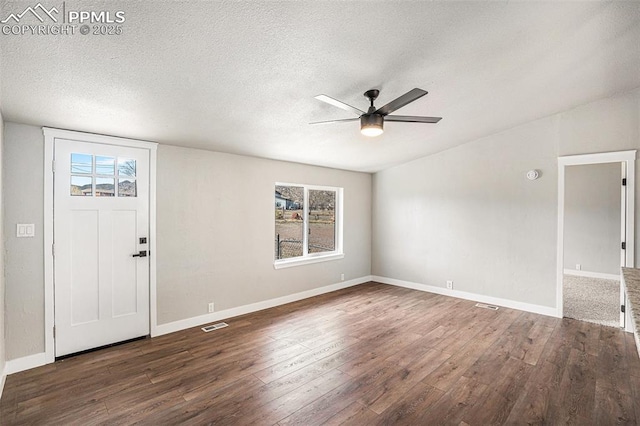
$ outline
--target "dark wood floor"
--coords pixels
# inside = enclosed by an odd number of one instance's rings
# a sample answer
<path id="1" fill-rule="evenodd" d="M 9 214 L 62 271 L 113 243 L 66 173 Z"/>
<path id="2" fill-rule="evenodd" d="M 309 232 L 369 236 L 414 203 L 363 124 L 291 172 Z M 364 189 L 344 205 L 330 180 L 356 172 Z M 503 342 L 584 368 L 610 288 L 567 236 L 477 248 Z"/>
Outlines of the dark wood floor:
<path id="1" fill-rule="evenodd" d="M 567 319 L 563 320 L 502 308 L 496 312 L 474 306 L 474 302 L 372 283 L 228 320 L 230 326 L 207 334 L 197 328 L 86 354 L 8 377 L 0 405 L 0 424 L 139 424 L 161 425 L 184 424 L 338 425 L 407 424 L 413 425 L 564 424 L 590 425 L 635 424 L 640 418 L 640 363 L 632 336 L 620 330 Z"/>

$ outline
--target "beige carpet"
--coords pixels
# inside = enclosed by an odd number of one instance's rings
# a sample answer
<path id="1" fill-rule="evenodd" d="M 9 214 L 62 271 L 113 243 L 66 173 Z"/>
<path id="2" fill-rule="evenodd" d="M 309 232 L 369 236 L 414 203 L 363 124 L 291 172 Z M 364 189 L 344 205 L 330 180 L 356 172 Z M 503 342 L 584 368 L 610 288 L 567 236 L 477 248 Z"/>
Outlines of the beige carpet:
<path id="1" fill-rule="evenodd" d="M 613 327 L 619 327 L 620 291 L 620 282 L 615 280 L 600 279 L 568 275 L 564 275 L 563 289 L 564 311 L 564 316 L 566 317 Z"/>

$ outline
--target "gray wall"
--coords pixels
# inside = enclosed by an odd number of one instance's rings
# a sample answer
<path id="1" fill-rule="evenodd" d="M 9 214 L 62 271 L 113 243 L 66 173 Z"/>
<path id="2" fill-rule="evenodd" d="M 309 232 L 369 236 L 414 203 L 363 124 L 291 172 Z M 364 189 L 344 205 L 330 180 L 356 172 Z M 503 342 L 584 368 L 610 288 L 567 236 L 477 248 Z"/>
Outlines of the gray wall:
<path id="1" fill-rule="evenodd" d="M 599 100 L 553 116 L 555 122 L 559 156 L 639 149 L 640 142 L 640 88 L 628 93 Z"/>
<path id="2" fill-rule="evenodd" d="M 557 219 L 557 191 L 556 148 L 549 128 L 540 122 L 536 122 L 397 167 L 376 174 L 374 180 L 373 274 L 433 286 L 446 287 L 446 280 L 453 280 L 456 290 L 547 306 L 554 304 L 556 243 L 555 223 Z M 529 169 L 540 169 L 541 177 L 535 181 L 528 181 L 525 175 Z"/>
<path id="3" fill-rule="evenodd" d="M 157 210 L 158 324 L 207 314 L 207 302 L 215 301 L 217 311 L 341 282 L 339 274 L 344 273 L 346 280 L 369 275 L 371 254 L 371 175 L 166 146 L 161 146 L 158 153 Z M 44 321 L 43 174 L 44 142 L 41 128 L 7 122 L 5 131 L 4 182 L 6 261 L 6 345 L 8 360 L 44 352 Z M 337 261 L 278 270 L 273 269 L 273 188 L 275 181 L 327 185 L 344 187 L 344 241 L 345 259 Z M 16 223 L 36 223 L 36 238 L 15 238 Z"/>
<path id="4" fill-rule="evenodd" d="M 369 275 L 371 254 L 371 175 L 233 155 L 161 145 L 158 150 L 157 207 L 158 233 L 157 239 L 158 263 L 158 323 L 162 324 L 207 313 L 207 303 L 214 300 L 216 310 L 232 308 L 340 282 L 340 274 L 344 273 L 347 280 Z M 278 270 L 274 270 L 274 185 L 276 181 L 344 187 L 344 259 Z"/>
<path id="5" fill-rule="evenodd" d="M 598 101 L 490 136 L 441 153 L 377 173 L 374 178 L 372 274 L 445 288 L 447 280 L 453 280 L 455 289 L 473 293 L 552 307 L 556 305 L 557 169 L 556 156 L 563 155 L 638 149 L 640 142 L 640 91 L 636 90 L 630 93 Z M 528 169 L 541 169 L 541 179 L 529 182 L 524 176 Z"/>
<path id="6" fill-rule="evenodd" d="M 44 142 L 41 128 L 7 122 L 5 125 L 3 162 L 4 228 L 6 249 L 5 268 L 6 288 L 5 292 L 6 302 L 6 354 L 8 360 L 44 352 L 44 276 L 43 199 L 44 195 L 43 184 Z M 16 223 L 35 223 L 35 238 L 16 238 Z"/>
<path id="7" fill-rule="evenodd" d="M 5 327 L 5 250 L 4 235 L 2 227 L 0 225 L 0 376 L 4 371 L 6 360 Z M 4 211 L 4 198 L 2 165 L 4 146 L 4 120 L 0 111 L 0 224 L 2 224 L 2 219 Z"/>
<path id="8" fill-rule="evenodd" d="M 565 173 L 565 211 L 564 234 L 564 268 L 574 270 L 579 263 L 582 271 L 619 275 L 620 271 L 621 215 L 621 163 L 609 163 L 607 164 L 579 165 L 567 167 Z"/>

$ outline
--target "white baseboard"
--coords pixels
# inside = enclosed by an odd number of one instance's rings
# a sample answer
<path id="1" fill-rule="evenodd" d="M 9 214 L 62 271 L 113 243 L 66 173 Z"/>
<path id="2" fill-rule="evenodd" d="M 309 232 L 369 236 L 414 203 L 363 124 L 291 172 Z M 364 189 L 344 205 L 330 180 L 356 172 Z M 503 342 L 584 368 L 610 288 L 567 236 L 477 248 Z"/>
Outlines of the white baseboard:
<path id="1" fill-rule="evenodd" d="M 371 276 L 372 281 L 433 293 L 469 300 L 501 306 L 548 316 L 557 317 L 557 312 L 556 308 L 549 307 L 522 302 L 488 296 L 456 290 L 452 290 L 444 288 L 384 277 L 378 276 Z"/>
<path id="2" fill-rule="evenodd" d="M 158 336 L 220 320 L 261 310 L 285 304 L 326 293 L 350 287 L 367 282 L 371 281 L 371 276 L 365 276 L 360 278 L 318 288 L 307 291 L 281 297 L 214 313 L 191 318 L 170 323 L 158 325 L 152 333 L 152 337 Z M 7 375 L 38 367 L 49 363 L 45 353 L 39 353 L 7 361 L 5 367 L 4 372 L 0 378 L 0 385 L 4 386 L 4 380 Z M 0 395 L 1 397 L 2 387 L 0 387 Z"/>
<path id="3" fill-rule="evenodd" d="M 548 307 L 510 300 L 460 291 L 378 276 L 364 276 L 359 278 L 285 296 L 225 310 L 213 313 L 159 325 L 155 327 L 155 332 L 152 331 L 152 337 L 155 337 L 221 320 L 278 306 L 365 283 L 371 281 L 407 288 L 496 305 L 544 315 L 557 317 L 557 309 Z M 7 375 L 48 364 L 45 352 L 32 355 L 7 361 L 2 375 L 0 379 L 0 395 Z"/>
<path id="4" fill-rule="evenodd" d="M 366 276 L 330 285 L 317 288 L 310 290 L 242 306 L 173 322 L 157 325 L 152 333 L 152 337 L 163 335 L 221 320 L 262 310 L 293 302 L 368 282 L 372 280 L 371 276 Z"/>
<path id="5" fill-rule="evenodd" d="M 602 273 L 594 272 L 579 270 L 568 269 L 564 269 L 563 272 L 565 275 L 569 275 L 585 277 L 596 278 L 602 279 L 615 280 L 620 281 L 620 275 Z"/>
<path id="6" fill-rule="evenodd" d="M 5 367 L 5 371 L 6 375 L 8 375 L 30 369 L 35 368 L 47 364 L 47 359 L 45 353 L 38 353 L 35 354 L 7 361 Z"/>

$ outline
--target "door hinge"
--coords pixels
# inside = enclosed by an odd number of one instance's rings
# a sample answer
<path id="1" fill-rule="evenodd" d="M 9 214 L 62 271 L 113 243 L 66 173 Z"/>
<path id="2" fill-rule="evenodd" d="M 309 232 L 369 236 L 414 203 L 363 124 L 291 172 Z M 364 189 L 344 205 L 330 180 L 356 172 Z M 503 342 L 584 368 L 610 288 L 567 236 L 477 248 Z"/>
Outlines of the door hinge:
<path id="1" fill-rule="evenodd" d="M 55 243 L 53 243 L 52 246 L 52 256 L 55 257 Z"/>
<path id="2" fill-rule="evenodd" d="M 622 186 L 626 186 L 627 184 L 627 180 L 628 179 L 624 178 L 622 180 Z"/>
<path id="3" fill-rule="evenodd" d="M 55 339 L 56 335 L 56 328 L 54 324 L 53 329 L 53 336 Z"/>
<path id="4" fill-rule="evenodd" d="M 52 160 L 52 172 L 55 173 L 55 160 Z"/>
<path id="5" fill-rule="evenodd" d="M 621 305 L 621 306 L 620 308 L 622 313 L 625 313 L 625 305 Z"/>
<path id="6" fill-rule="evenodd" d="M 622 242 L 621 246 L 622 250 L 626 250 L 626 242 Z"/>

